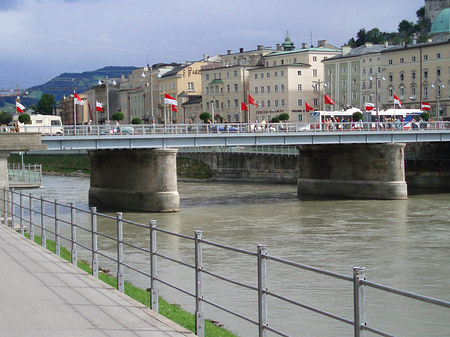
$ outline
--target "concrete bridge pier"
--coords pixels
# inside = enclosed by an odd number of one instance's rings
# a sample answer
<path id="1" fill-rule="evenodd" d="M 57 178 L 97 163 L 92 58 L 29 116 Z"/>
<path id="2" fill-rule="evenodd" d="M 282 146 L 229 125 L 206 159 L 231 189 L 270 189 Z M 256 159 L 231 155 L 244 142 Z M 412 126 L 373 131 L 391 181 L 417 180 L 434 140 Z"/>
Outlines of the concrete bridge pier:
<path id="1" fill-rule="evenodd" d="M 90 151 L 91 171 L 89 197 L 89 204 L 103 209 L 132 210 L 155 212 L 174 212 L 179 211 L 179 195 L 177 189 L 176 159 L 177 149 L 134 149 L 132 150 L 100 150 Z"/>
<path id="2" fill-rule="evenodd" d="M 360 198 L 371 199 L 407 199 L 407 186 L 405 180 L 404 157 L 405 143 L 385 143 L 381 144 L 345 144 L 309 145 L 299 146 L 299 177 L 297 183 L 297 194 L 321 195 Z"/>

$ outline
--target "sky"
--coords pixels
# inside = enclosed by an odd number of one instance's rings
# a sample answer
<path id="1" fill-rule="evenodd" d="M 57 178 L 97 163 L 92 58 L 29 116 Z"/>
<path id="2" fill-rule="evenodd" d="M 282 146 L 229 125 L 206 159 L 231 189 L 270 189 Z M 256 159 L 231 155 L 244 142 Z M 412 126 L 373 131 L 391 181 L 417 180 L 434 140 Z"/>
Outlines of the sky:
<path id="1" fill-rule="evenodd" d="M 153 0 L 0 0 L 0 89 L 14 89 L 18 83 L 22 89 L 44 83 L 63 72 L 80 72 L 94 70 L 108 66 L 141 66 L 162 62 L 179 62 L 200 60 L 205 55 L 226 54 L 228 49 L 238 53 L 239 49 L 254 50 L 259 45 L 275 47 L 277 43 L 282 43 L 288 33 L 297 48 L 304 42 L 316 44 L 319 39 L 339 47 L 344 44 L 362 28 L 369 30 L 376 27 L 382 31 L 395 32 L 401 19 L 416 22 L 416 11 L 424 4 L 424 0 L 318 0 L 314 1 L 298 0 Z"/>

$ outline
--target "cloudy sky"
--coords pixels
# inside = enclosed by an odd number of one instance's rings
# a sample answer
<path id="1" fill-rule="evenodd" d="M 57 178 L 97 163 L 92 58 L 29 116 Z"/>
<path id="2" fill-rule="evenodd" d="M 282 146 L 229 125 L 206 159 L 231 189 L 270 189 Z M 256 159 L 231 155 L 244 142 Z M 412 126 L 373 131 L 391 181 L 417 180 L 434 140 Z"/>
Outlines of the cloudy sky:
<path id="1" fill-rule="evenodd" d="M 424 0 L 318 0 L 314 1 L 298 0 L 170 0 L 0 0 L 0 89 L 15 88 L 17 83 L 23 88 L 43 83 L 63 72 L 80 72 L 112 65 L 141 66 L 158 62 L 178 62 L 201 59 L 203 55 L 225 54 L 228 48 L 236 52 L 242 47 L 246 50 L 254 49 L 260 44 L 273 47 L 284 40 L 287 31 L 297 47 L 303 42 L 316 44 L 318 40 L 326 40 L 333 45 L 340 46 L 356 35 L 360 28 L 370 29 L 377 27 L 383 31 L 397 31 L 398 23 L 403 19 L 416 22 L 416 10 L 424 5 Z"/>

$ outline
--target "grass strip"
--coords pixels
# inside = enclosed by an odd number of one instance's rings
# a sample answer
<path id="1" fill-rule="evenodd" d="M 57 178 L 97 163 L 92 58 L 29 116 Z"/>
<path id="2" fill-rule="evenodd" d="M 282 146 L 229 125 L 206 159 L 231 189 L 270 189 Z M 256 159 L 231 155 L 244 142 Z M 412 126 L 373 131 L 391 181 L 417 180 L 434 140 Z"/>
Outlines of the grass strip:
<path id="1" fill-rule="evenodd" d="M 182 309 L 179 305 L 169 303 L 159 296 L 159 313 L 169 319 L 195 333 L 195 316 L 192 314 Z M 125 294 L 150 308 L 150 295 L 148 291 L 137 287 L 128 282 L 125 282 Z M 236 337 L 236 335 L 208 320 L 205 320 L 205 337 Z M 99 271 L 99 279 L 109 285 L 117 289 L 117 278 L 110 275 L 102 271 Z M 86 261 L 78 258 L 77 267 L 92 275 L 92 270 L 90 264 Z M 71 252 L 61 245 L 61 257 L 71 263 Z M 46 243 L 48 251 L 55 253 L 55 242 L 51 240 L 47 240 Z M 41 237 L 35 235 L 34 240 L 37 244 L 41 245 Z M 25 237 L 30 238 L 29 234 L 26 232 Z"/>

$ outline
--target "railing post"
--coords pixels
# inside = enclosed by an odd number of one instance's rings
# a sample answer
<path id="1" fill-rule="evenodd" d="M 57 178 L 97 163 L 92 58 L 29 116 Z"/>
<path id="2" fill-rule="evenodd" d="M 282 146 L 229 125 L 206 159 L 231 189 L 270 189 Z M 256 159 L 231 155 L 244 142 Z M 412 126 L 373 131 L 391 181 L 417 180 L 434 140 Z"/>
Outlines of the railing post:
<path id="1" fill-rule="evenodd" d="M 151 298 L 150 307 L 153 311 L 158 312 L 159 310 L 159 291 L 157 287 L 157 249 L 156 232 L 157 234 L 156 225 L 156 220 L 151 220 L 150 223 L 150 264 L 151 262 L 150 271 L 150 280 Z"/>
<path id="2" fill-rule="evenodd" d="M 33 214 L 33 197 L 31 193 L 29 195 L 29 204 L 30 214 L 29 218 L 30 232 L 30 239 L 34 242 L 35 235 L 34 231 Z"/>
<path id="3" fill-rule="evenodd" d="M 97 208 L 95 207 L 91 207 L 91 221 L 92 243 L 92 262 L 91 260 L 92 268 L 92 275 L 96 278 L 98 278 L 98 257 L 97 250 L 98 252 L 97 239 Z"/>
<path id="4" fill-rule="evenodd" d="M 71 215 L 71 263 L 77 266 L 77 245 L 76 240 L 77 240 L 76 236 L 75 211 L 75 207 L 74 202 L 70 203 Z"/>
<path id="5" fill-rule="evenodd" d="M 40 208 L 41 216 L 41 244 L 45 249 L 46 247 L 46 239 L 45 220 L 45 208 L 43 196 L 41 196 L 40 200 L 41 210 Z"/>
<path id="6" fill-rule="evenodd" d="M 14 190 L 12 187 L 10 194 L 10 204 L 11 222 L 11 229 L 14 230 L 15 230 L 14 213 Z"/>
<path id="7" fill-rule="evenodd" d="M 7 202 L 7 192 L 6 188 L 3 188 L 3 222 L 6 227 L 8 222 Z"/>
<path id="8" fill-rule="evenodd" d="M 365 267 L 353 267 L 353 282 L 354 304 L 354 337 L 366 337 L 365 329 L 361 327 L 366 324 L 365 315 L 365 292 L 364 285 L 360 285 L 360 281 L 365 279 Z"/>
<path id="9" fill-rule="evenodd" d="M 195 314 L 196 334 L 200 337 L 204 337 L 205 333 L 204 323 L 203 302 L 202 279 L 203 262 L 202 261 L 202 242 L 201 244 L 202 236 L 202 231 L 197 230 L 195 233 L 195 284 L 196 286 L 195 291 L 196 309 Z"/>
<path id="10" fill-rule="evenodd" d="M 257 265 L 258 271 L 258 313 L 259 337 L 266 337 L 267 316 L 267 296 L 265 292 L 267 291 L 266 282 L 266 250 L 267 246 L 260 244 L 257 247 L 257 257 L 258 261 Z"/>
<path id="11" fill-rule="evenodd" d="M 117 212 L 117 288 L 120 292 L 124 293 L 124 284 L 123 263 L 123 231 L 122 214 L 121 212 Z"/>
<path id="12" fill-rule="evenodd" d="M 60 256 L 61 253 L 60 248 L 60 235 L 59 216 L 59 206 L 58 201 L 56 198 L 54 201 L 54 208 L 55 228 L 55 254 L 59 256 Z"/>
<path id="13" fill-rule="evenodd" d="M 24 233 L 24 224 L 23 220 L 24 216 L 23 197 L 23 193 L 21 192 L 20 192 L 20 232 L 23 237 Z"/>

